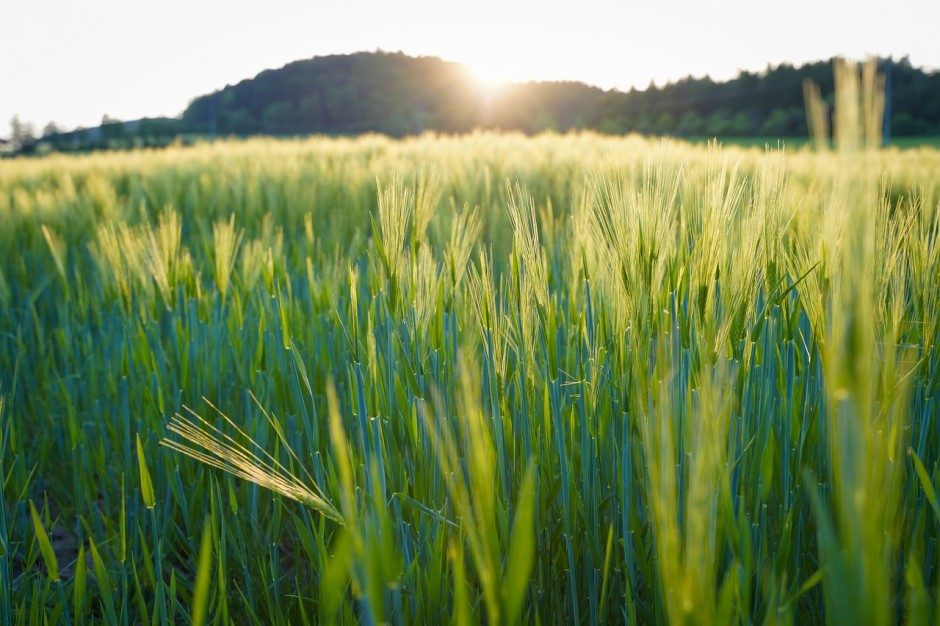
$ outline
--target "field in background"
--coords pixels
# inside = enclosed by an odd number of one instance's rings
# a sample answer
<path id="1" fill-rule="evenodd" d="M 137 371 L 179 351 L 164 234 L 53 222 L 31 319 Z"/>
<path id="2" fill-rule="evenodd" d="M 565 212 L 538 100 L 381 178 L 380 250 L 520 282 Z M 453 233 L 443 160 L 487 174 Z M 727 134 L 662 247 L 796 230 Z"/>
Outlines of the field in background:
<path id="1" fill-rule="evenodd" d="M 930 623 L 937 617 L 940 442 L 940 152 L 931 149 L 845 152 L 770 151 L 582 135 L 525 137 L 481 134 L 461 138 L 256 140 L 153 151 L 9 161 L 0 164 L 0 623 L 491 623 Z M 171 448 L 183 448 L 244 478 L 212 468 Z"/>
<path id="2" fill-rule="evenodd" d="M 801 137 L 721 137 L 716 139 L 724 146 L 734 146 L 744 148 L 758 148 L 762 149 L 766 146 L 776 149 L 785 149 L 789 151 L 802 149 L 811 143 L 811 139 L 802 135 Z M 896 137 L 890 141 L 890 148 L 908 149 L 925 148 L 935 148 L 940 147 L 940 136 L 922 136 L 920 137 Z M 694 144 L 707 144 L 715 140 L 715 137 L 695 137 L 684 139 Z"/>

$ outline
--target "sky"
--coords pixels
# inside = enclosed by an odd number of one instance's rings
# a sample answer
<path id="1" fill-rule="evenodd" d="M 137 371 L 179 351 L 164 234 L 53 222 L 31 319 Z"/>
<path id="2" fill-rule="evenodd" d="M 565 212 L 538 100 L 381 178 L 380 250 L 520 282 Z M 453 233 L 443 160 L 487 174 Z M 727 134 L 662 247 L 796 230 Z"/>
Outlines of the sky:
<path id="1" fill-rule="evenodd" d="M 915 66 L 940 69 L 940 0 L 897 0 L 893 2 L 805 0 L 769 2 L 761 0 L 527 1 L 334 0 L 330 2 L 267 0 L 263 3 L 238 0 L 4 0 L 0 5 L 0 135 L 6 135 L 13 114 L 34 124 L 38 133 L 51 120 L 63 128 L 98 125 L 105 114 L 120 119 L 179 114 L 193 98 L 293 61 L 322 55 L 380 50 L 435 56 L 468 64 L 485 82 L 539 80 L 578 80 L 605 88 L 644 88 L 653 80 L 659 85 L 688 75 L 730 79 L 740 70 L 758 71 L 783 62 L 798 64 L 842 55 L 862 60 L 869 55 L 908 57 Z"/>

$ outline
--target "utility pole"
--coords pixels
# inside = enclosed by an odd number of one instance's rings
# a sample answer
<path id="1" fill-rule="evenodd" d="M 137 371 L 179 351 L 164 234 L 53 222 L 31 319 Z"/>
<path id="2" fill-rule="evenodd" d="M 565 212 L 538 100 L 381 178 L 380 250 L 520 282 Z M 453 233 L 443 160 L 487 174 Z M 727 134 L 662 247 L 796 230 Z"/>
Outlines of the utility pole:
<path id="1" fill-rule="evenodd" d="M 892 77 L 893 57 L 888 57 L 884 63 L 884 109 L 883 132 L 883 144 L 886 148 L 890 143 L 891 138 L 892 94 Z"/>

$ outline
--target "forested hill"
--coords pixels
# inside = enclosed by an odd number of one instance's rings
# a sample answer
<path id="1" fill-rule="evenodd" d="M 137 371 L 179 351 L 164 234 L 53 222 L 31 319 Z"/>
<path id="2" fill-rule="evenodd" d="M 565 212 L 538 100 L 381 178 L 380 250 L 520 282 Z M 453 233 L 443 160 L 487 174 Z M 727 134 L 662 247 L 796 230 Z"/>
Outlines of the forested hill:
<path id="1" fill-rule="evenodd" d="M 577 82 L 528 82 L 486 90 L 465 66 L 431 57 L 411 57 L 401 53 L 374 52 L 320 57 L 294 62 L 194 99 L 180 118 L 160 118 L 124 122 L 109 120 L 98 128 L 46 135 L 37 143 L 21 146 L 24 153 L 41 146 L 65 150 L 166 144 L 181 136 L 352 134 L 376 132 L 398 137 L 429 131 L 456 133 L 485 128 L 535 133 L 544 130 L 592 129 L 615 134 L 633 132 L 691 137 L 805 137 L 807 133 L 803 99 L 803 80 L 808 77 L 821 86 L 823 95 L 832 103 L 833 81 L 832 61 L 822 61 L 800 67 L 781 65 L 759 73 L 743 72 L 733 80 L 717 83 L 708 78 L 686 78 L 664 86 L 630 91 L 604 90 Z M 940 135 L 940 72 L 914 68 L 906 58 L 879 64 L 888 79 L 890 134 L 896 136 Z"/>
<path id="2" fill-rule="evenodd" d="M 490 93 L 479 85 L 465 66 L 431 57 L 414 58 L 400 53 L 377 53 L 321 57 L 295 62 L 194 100 L 183 114 L 183 123 L 190 132 L 229 134 L 302 134 L 311 133 L 348 134 L 372 131 L 398 136 L 426 131 L 461 132 L 481 127 L 534 132 L 549 129 L 591 128 L 612 133 L 635 132 L 683 135 L 794 136 L 806 134 L 802 82 L 808 76 L 831 98 L 833 84 L 831 60 L 798 67 L 783 65 L 758 73 L 744 72 L 728 82 L 689 78 L 658 88 L 654 85 L 643 91 L 606 91 L 577 82 L 512 84 Z M 894 135 L 940 134 L 940 72 L 924 72 L 903 59 L 881 67 L 890 73 L 891 130 Z"/>
<path id="3" fill-rule="evenodd" d="M 279 69 L 263 71 L 255 77 L 194 100 L 183 114 L 184 125 L 191 131 L 230 134 L 268 133 L 273 134 L 329 133 L 352 134 L 373 131 L 397 136 L 429 130 L 468 131 L 477 125 L 482 95 L 465 66 L 431 57 L 414 58 L 403 54 L 359 53 L 350 55 L 325 56 L 291 63 Z"/>

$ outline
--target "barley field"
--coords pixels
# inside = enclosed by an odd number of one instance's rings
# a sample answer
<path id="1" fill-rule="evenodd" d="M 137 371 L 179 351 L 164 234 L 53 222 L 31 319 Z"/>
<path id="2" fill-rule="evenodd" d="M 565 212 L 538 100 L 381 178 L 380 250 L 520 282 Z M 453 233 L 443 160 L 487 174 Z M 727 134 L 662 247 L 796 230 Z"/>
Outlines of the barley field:
<path id="1" fill-rule="evenodd" d="M 229 141 L 149 151 L 0 162 L 0 624 L 601 624 L 937 624 L 940 511 L 940 150 L 733 148 L 588 134 L 520 136 L 479 133 L 461 137 L 380 138 Z"/>

